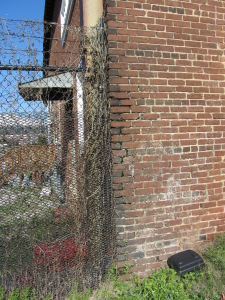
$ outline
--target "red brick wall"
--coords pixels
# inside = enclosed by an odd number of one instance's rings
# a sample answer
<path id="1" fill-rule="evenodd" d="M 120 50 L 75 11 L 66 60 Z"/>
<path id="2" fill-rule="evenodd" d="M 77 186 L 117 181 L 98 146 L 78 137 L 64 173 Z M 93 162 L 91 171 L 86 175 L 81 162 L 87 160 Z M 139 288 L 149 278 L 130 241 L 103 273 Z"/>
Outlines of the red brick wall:
<path id="1" fill-rule="evenodd" d="M 72 144 L 73 144 L 72 140 L 75 140 L 76 154 L 78 154 L 78 136 L 77 113 L 77 88 L 75 85 L 73 92 L 70 96 L 65 95 L 65 100 L 55 100 L 51 102 L 51 106 L 54 116 L 54 120 L 52 126 L 53 142 L 57 140 L 56 149 L 56 155 L 57 161 L 61 166 L 63 183 L 64 183 L 67 204 L 71 205 L 75 203 L 75 198 L 76 190 L 74 181 L 74 163 L 72 163 L 75 159 Z M 52 26 L 51 35 L 51 40 L 49 52 L 49 65 L 60 67 L 64 66 L 71 67 L 78 67 L 81 59 L 80 54 L 79 32 L 80 20 L 80 9 L 79 0 L 75 0 L 74 7 L 71 18 L 67 36 L 64 46 L 63 46 L 61 38 L 60 13 L 62 0 L 56 0 L 55 5 L 52 9 L 54 9 L 53 16 L 51 22 L 57 23 L 57 26 Z M 70 108 L 66 113 L 66 102 L 68 102 L 68 96 L 71 100 L 72 104 L 72 110 Z M 76 76 L 74 73 L 74 82 L 76 82 Z"/>
<path id="2" fill-rule="evenodd" d="M 109 93 L 111 104 L 112 143 L 114 160 L 113 171 L 113 180 L 117 214 L 118 266 L 122 267 L 125 262 L 133 263 L 133 272 L 147 274 L 150 269 L 163 265 L 169 256 L 184 249 L 193 248 L 211 239 L 214 234 L 225 230 L 224 194 L 225 190 L 225 113 L 224 78 L 225 70 L 224 57 L 225 1 L 201 0 L 106 0 L 109 56 Z"/>
<path id="3" fill-rule="evenodd" d="M 75 43 L 78 39 L 78 35 L 76 35 L 76 27 L 80 27 L 80 13 L 79 0 L 75 0 L 73 12 L 71 17 L 70 24 L 73 28 L 69 28 L 69 32 L 66 41 L 65 46 L 63 47 L 61 39 L 60 13 L 62 0 L 56 0 L 54 8 L 53 19 L 50 21 L 56 23 L 60 26 L 53 27 L 52 31 L 50 49 L 51 49 L 50 54 L 49 65 L 53 65 L 62 66 L 63 64 L 70 67 L 74 66 L 76 67 L 79 63 L 77 53 L 78 53 L 79 43 Z"/>

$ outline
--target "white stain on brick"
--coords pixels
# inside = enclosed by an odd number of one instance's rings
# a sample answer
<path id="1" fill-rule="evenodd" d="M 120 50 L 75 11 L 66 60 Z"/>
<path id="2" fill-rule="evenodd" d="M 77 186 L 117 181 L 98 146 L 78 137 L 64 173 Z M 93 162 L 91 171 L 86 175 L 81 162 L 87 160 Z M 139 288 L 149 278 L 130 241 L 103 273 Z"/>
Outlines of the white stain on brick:
<path id="1" fill-rule="evenodd" d="M 129 166 L 130 175 L 133 177 L 134 177 L 134 166 L 132 165 Z"/>
<path id="2" fill-rule="evenodd" d="M 167 184 L 167 189 L 166 198 L 169 199 L 174 200 L 176 197 L 176 193 L 180 191 L 179 190 L 180 185 L 181 185 L 179 180 L 174 179 L 174 177 L 172 176 L 168 179 Z"/>
<path id="3" fill-rule="evenodd" d="M 135 236 L 139 238 L 146 237 L 154 237 L 154 230 L 150 229 L 142 229 L 144 230 L 137 231 L 135 235 Z"/>

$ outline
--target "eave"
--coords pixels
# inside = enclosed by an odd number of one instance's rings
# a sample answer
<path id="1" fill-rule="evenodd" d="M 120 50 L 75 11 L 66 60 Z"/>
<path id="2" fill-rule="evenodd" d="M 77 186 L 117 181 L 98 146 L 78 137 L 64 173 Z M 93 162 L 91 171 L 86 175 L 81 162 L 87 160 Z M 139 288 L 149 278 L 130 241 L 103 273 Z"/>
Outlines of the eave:
<path id="1" fill-rule="evenodd" d="M 46 102 L 50 100 L 62 100 L 67 98 L 71 93 L 73 89 L 74 83 L 73 74 L 69 72 L 53 76 L 47 77 L 37 80 L 20 84 L 18 85 L 18 89 L 20 94 L 24 100 L 29 101 L 42 101 Z"/>

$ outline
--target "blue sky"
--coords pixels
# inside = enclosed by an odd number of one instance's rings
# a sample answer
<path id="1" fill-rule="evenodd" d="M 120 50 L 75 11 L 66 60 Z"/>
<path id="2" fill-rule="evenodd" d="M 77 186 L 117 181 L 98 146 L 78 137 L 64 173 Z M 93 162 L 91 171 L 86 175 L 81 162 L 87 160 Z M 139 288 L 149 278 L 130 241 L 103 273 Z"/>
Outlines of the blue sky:
<path id="1" fill-rule="evenodd" d="M 30 101 L 30 103 L 26 103 L 20 96 L 15 88 L 15 85 L 17 88 L 17 82 L 18 74 L 13 71 L 11 76 L 9 72 L 3 71 L 0 74 L 0 114 L 8 113 L 12 113 L 16 110 L 18 115 L 19 114 L 23 115 L 25 113 L 29 114 L 31 118 L 36 111 L 39 117 L 46 114 L 46 109 L 41 102 Z M 45 0 L 0 0 L 0 18 L 8 19 L 21 20 L 38 20 L 43 21 L 44 16 L 44 12 Z M 36 72 L 30 74 L 23 72 L 22 75 L 27 77 L 22 81 L 32 81 L 32 74 Z M 16 38 L 12 43 L 19 48 L 24 48 L 25 43 L 18 43 Z M 6 76 L 6 79 L 11 80 L 11 87 L 6 86 L 8 80 L 4 80 L 4 76 Z M 42 40 L 39 44 L 40 50 L 42 50 Z M 42 36 L 43 34 L 40 30 L 38 35 Z M 42 62 L 42 55 L 41 53 L 40 61 Z M 0 49 L 4 44 L 0 44 Z M 0 56 L 1 60 L 4 60 L 4 58 Z M 10 26 L 10 22 L 6 24 Z M 12 95 L 10 96 L 11 91 Z"/>
<path id="2" fill-rule="evenodd" d="M 44 14 L 44 10 L 45 0 L 0 0 L 0 18 L 13 19 L 29 20 L 30 19 L 43 20 Z"/>

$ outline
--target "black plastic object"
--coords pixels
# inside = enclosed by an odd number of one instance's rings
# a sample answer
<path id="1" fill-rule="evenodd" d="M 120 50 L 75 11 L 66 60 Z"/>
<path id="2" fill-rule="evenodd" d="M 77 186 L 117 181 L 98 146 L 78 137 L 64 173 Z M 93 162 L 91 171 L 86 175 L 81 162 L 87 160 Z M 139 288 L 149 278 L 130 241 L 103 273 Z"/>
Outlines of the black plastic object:
<path id="1" fill-rule="evenodd" d="M 181 252 L 169 257 L 167 261 L 168 265 L 174 269 L 181 275 L 185 274 L 185 273 L 193 271 L 199 268 L 204 266 L 205 264 L 202 258 L 197 253 L 192 250 L 188 250 Z"/>

